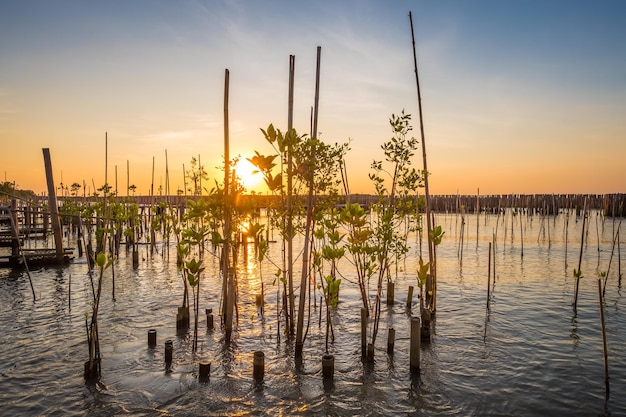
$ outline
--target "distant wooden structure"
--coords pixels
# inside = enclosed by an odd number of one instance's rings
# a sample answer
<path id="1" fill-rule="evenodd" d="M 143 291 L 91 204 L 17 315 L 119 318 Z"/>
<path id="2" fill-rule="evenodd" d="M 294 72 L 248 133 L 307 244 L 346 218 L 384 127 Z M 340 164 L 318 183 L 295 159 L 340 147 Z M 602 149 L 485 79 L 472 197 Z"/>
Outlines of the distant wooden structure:
<path id="1" fill-rule="evenodd" d="M 534 214 L 554 215 L 567 210 L 582 209 L 584 199 L 588 197 L 589 209 L 600 210 L 608 217 L 626 217 L 626 194 L 616 194 L 516 194 L 476 195 L 431 195 L 430 207 L 432 212 L 441 213 L 460 213 L 462 208 L 466 213 L 486 212 L 497 213 L 498 209 L 503 210 L 508 208 Z M 174 207 L 185 207 L 188 200 L 198 200 L 207 196 L 195 196 L 173 195 L 151 196 L 144 195 L 140 196 L 115 197 L 115 201 L 134 203 L 140 206 L 151 206 L 163 202 L 167 202 Z M 257 194 L 239 195 L 238 203 L 258 209 L 264 209 L 279 200 L 279 196 Z M 341 208 L 348 202 L 357 203 L 366 209 L 377 201 L 377 196 L 368 194 L 353 194 L 336 205 Z M 65 201 L 71 201 L 84 204 L 94 203 L 101 201 L 102 197 L 86 196 L 65 196 L 60 198 L 61 204 Z M 415 197 L 423 200 L 423 194 Z"/>
<path id="2" fill-rule="evenodd" d="M 63 253 L 61 259 L 58 258 L 56 248 L 52 248 L 30 249 L 24 248 L 24 242 L 33 235 L 40 234 L 45 238 L 46 234 L 45 229 L 41 227 L 21 227 L 23 224 L 27 224 L 26 220 L 27 216 L 27 210 L 19 210 L 17 200 L 13 199 L 10 206 L 0 206 L 0 248 L 11 248 L 4 253 L 0 252 L 0 267 L 18 268 L 26 266 L 34 266 L 64 264 L 69 262 L 73 253 L 73 249 L 63 249 Z"/>

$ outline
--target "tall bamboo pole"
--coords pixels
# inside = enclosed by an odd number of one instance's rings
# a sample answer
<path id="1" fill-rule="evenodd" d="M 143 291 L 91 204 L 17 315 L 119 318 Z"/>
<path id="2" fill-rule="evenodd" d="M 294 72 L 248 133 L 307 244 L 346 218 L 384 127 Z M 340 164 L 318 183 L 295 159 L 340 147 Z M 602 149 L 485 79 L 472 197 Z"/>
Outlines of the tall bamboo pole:
<path id="1" fill-rule="evenodd" d="M 290 54 L 289 71 L 288 115 L 287 152 L 287 232 L 288 237 L 287 244 L 287 267 L 288 289 L 288 308 L 289 308 L 287 321 L 290 336 L 294 333 L 294 322 L 293 318 L 295 311 L 295 296 L 293 288 L 293 203 L 292 198 L 293 176 L 293 160 L 292 155 L 293 149 L 292 144 L 293 114 L 294 81 L 295 73 L 295 56 Z"/>
<path id="2" fill-rule="evenodd" d="M 424 177 L 425 199 L 426 206 L 425 210 L 428 238 L 428 247 L 430 271 L 432 282 L 432 311 L 436 312 L 436 293 L 437 283 L 436 266 L 433 251 L 432 232 L 433 226 L 430 214 L 430 196 L 429 189 L 426 146 L 423 119 L 421 99 L 421 94 L 416 55 L 416 50 L 412 15 L 409 11 L 409 17 L 411 29 L 413 52 L 414 69 L 416 82 L 420 128 L 420 132 L 422 144 L 423 170 Z"/>
<path id="3" fill-rule="evenodd" d="M 222 258 L 222 268 L 224 284 L 225 328 L 225 339 L 228 344 L 231 341 L 234 304 L 234 278 L 230 271 L 230 261 L 231 211 L 229 196 L 230 167 L 229 146 L 229 118 L 228 114 L 229 96 L 229 70 L 225 69 L 224 99 L 224 172 L 224 244 Z"/>
<path id="4" fill-rule="evenodd" d="M 314 176 L 312 164 L 310 165 L 308 175 L 308 182 L 307 215 L 303 259 L 302 266 L 298 316 L 297 320 L 296 343 L 296 357 L 301 357 L 304 343 L 303 337 L 304 317 L 308 273 L 310 228 L 312 223 L 313 201 L 313 178 Z M 315 102 L 313 118 L 312 139 L 315 143 L 316 140 L 318 115 L 319 99 L 320 64 L 321 58 L 321 47 L 317 46 L 317 53 L 316 77 L 315 92 Z M 315 155 L 308 155 L 311 161 L 315 158 Z"/>

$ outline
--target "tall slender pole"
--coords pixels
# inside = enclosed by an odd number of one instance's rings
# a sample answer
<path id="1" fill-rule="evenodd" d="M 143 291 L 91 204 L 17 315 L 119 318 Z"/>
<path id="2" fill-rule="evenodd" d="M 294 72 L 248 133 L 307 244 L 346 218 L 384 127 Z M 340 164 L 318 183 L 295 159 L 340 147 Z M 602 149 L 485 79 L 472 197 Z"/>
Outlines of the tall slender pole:
<path id="1" fill-rule="evenodd" d="M 609 398 L 610 390 L 609 378 L 608 355 L 608 351 L 606 337 L 605 319 L 604 314 L 602 286 L 601 280 L 599 277 L 598 282 L 598 292 L 600 313 L 601 325 L 602 336 L 603 342 L 603 357 L 604 361 L 605 383 L 605 394 L 607 399 Z"/>
<path id="2" fill-rule="evenodd" d="M 230 164 L 229 149 L 229 117 L 228 113 L 229 101 L 229 70 L 225 69 L 224 99 L 224 172 L 224 244 L 222 256 L 223 288 L 224 293 L 225 319 L 225 339 L 228 344 L 231 341 L 234 304 L 234 278 L 230 272 L 230 248 L 231 226 L 231 209 L 229 199 Z"/>
<path id="3" fill-rule="evenodd" d="M 296 357 L 302 357 L 304 339 L 303 338 L 304 317 L 306 294 L 306 289 L 308 281 L 309 249 L 310 228 L 312 223 L 313 201 L 313 178 L 312 165 L 308 174 L 308 182 L 307 215 L 303 259 L 302 265 L 298 317 L 297 320 L 296 343 Z M 320 64 L 321 58 L 321 47 L 317 46 L 317 53 L 316 79 L 315 92 L 315 103 L 312 126 L 312 140 L 316 141 L 318 116 L 319 98 Z M 312 159 L 316 156 L 313 154 L 308 157 Z"/>
<path id="4" fill-rule="evenodd" d="M 294 81 L 295 73 L 295 56 L 290 54 L 289 69 L 288 115 L 287 152 L 287 231 L 288 238 L 287 241 L 287 267 L 289 311 L 288 318 L 289 335 L 293 335 L 294 331 L 294 322 L 293 318 L 295 311 L 295 296 L 293 288 L 293 205 L 292 197 L 293 179 L 293 160 L 292 156 L 293 148 L 292 144 L 293 114 Z"/>
<path id="5" fill-rule="evenodd" d="M 105 184 L 104 191 L 105 207 L 106 205 L 106 200 L 108 192 L 108 140 L 108 132 L 105 132 L 105 173 L 104 171 L 105 177 Z"/>
<path id="6" fill-rule="evenodd" d="M 165 161 L 166 165 L 165 172 L 165 190 L 166 200 L 169 206 L 170 185 L 169 181 L 169 177 L 168 158 L 167 149 L 165 149 Z"/>
<path id="7" fill-rule="evenodd" d="M 427 162 L 426 146 L 423 119 L 421 99 L 421 94 L 416 55 L 416 50 L 412 15 L 409 11 L 409 15 L 411 30 L 413 53 L 414 69 L 417 89 L 418 107 L 420 127 L 420 132 L 422 144 L 423 169 L 424 179 L 425 203 L 426 205 L 425 210 L 428 238 L 428 246 L 430 271 L 432 282 L 432 310 L 436 312 L 436 291 L 437 285 L 436 266 L 433 252 L 433 244 L 431 234 L 433 226 L 430 214 L 430 199 Z"/>
<path id="8" fill-rule="evenodd" d="M 489 246 L 488 265 L 488 275 L 487 296 L 487 300 L 486 305 L 488 310 L 489 310 L 490 298 L 491 276 L 491 272 L 492 252 L 492 244 L 493 243 L 489 242 Z"/>
<path id="9" fill-rule="evenodd" d="M 312 132 L 312 138 L 317 140 L 317 126 L 318 122 L 319 100 L 319 95 L 320 75 L 321 53 L 321 46 L 318 46 L 317 49 L 316 74 L 315 94 L 314 103 L 313 127 Z"/>
<path id="10" fill-rule="evenodd" d="M 154 202 L 154 182 L 155 164 L 155 158 L 153 155 L 152 168 L 151 181 L 150 196 L 152 197 L 151 200 L 152 205 Z"/>
<path id="11" fill-rule="evenodd" d="M 581 243 L 579 255 L 578 268 L 575 272 L 576 272 L 576 280 L 574 300 L 573 307 L 575 314 L 577 310 L 577 303 L 579 288 L 579 284 L 581 276 L 581 266 L 584 246 L 585 234 L 585 230 L 587 214 L 587 197 L 584 201 L 582 230 Z"/>

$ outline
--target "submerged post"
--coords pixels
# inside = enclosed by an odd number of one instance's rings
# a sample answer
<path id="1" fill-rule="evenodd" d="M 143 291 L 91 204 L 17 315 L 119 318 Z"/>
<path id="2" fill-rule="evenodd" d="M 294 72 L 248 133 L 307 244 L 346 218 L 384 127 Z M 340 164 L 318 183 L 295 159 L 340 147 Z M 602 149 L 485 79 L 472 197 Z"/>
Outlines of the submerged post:
<path id="1" fill-rule="evenodd" d="M 55 190 L 51 160 L 49 148 L 43 148 L 43 153 L 48 193 L 48 200 L 54 238 L 56 251 L 56 258 L 59 263 L 64 261 L 64 253 L 61 227 Z"/>
<path id="2" fill-rule="evenodd" d="M 173 340 L 169 339 L 165 341 L 165 362 L 168 369 L 171 365 L 173 357 Z"/>
<path id="3" fill-rule="evenodd" d="M 418 317 L 414 317 L 411 319 L 410 336 L 410 370 L 413 372 L 420 372 L 420 360 L 421 338 L 421 319 Z"/>
<path id="4" fill-rule="evenodd" d="M 212 308 L 206 308 L 205 311 L 207 318 L 207 329 L 210 331 L 214 329 L 214 318 L 212 310 Z"/>
<path id="5" fill-rule="evenodd" d="M 388 331 L 387 349 L 387 353 L 391 355 L 392 353 L 393 355 L 395 340 L 395 329 L 393 328 L 389 328 Z"/>
<path id="6" fill-rule="evenodd" d="M 367 309 L 365 308 L 361 308 L 361 351 L 362 357 L 366 357 L 367 345 Z"/>
<path id="7" fill-rule="evenodd" d="M 210 373 L 211 364 L 208 360 L 204 360 L 199 362 L 199 380 L 202 381 L 206 381 L 209 379 Z"/>
<path id="8" fill-rule="evenodd" d="M 322 374 L 324 379 L 333 379 L 334 377 L 334 355 L 330 354 L 324 354 L 322 358 Z"/>
<path id="9" fill-rule="evenodd" d="M 406 308 L 409 310 L 411 309 L 412 305 L 412 300 L 414 289 L 413 285 L 408 287 L 408 292 L 406 304 Z"/>
<path id="10" fill-rule="evenodd" d="M 148 344 L 149 348 L 153 348 L 156 347 L 157 343 L 157 331 L 154 329 L 150 329 L 148 332 Z"/>
<path id="11" fill-rule="evenodd" d="M 264 351 L 255 351 L 253 358 L 253 375 L 255 380 L 259 381 L 263 380 L 264 376 Z"/>
<path id="12" fill-rule="evenodd" d="M 389 281 L 387 284 L 387 297 L 386 302 L 388 306 L 394 305 L 395 301 L 395 286 L 393 282 Z"/>

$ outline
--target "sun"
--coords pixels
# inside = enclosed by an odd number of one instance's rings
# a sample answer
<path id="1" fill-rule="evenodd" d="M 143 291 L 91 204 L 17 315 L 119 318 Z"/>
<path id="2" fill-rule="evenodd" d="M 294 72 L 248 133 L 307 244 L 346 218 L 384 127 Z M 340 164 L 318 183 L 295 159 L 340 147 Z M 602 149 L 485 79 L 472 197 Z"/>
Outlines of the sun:
<path id="1" fill-rule="evenodd" d="M 253 192 L 260 192 L 263 184 L 263 179 L 262 175 L 254 165 L 248 161 L 245 157 L 241 157 L 233 169 L 235 170 L 237 176 L 240 180 L 247 193 Z"/>

